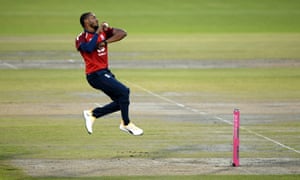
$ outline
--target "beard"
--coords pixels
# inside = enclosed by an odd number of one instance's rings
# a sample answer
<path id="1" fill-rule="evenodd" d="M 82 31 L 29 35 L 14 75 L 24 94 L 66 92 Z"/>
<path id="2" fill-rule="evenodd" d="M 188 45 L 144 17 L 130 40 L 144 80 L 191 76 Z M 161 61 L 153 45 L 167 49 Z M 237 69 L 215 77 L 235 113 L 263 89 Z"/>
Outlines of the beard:
<path id="1" fill-rule="evenodd" d="M 96 32 L 99 27 L 98 25 L 97 25 L 92 27 L 94 28 L 92 29 L 94 29 Z"/>

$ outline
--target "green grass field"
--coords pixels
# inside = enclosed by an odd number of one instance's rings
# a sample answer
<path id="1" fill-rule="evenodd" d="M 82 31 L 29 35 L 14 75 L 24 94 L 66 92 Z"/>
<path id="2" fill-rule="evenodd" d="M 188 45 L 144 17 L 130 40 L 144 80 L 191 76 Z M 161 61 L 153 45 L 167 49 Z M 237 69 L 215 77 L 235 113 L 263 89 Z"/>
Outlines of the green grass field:
<path id="1" fill-rule="evenodd" d="M 225 1 L 219 0 L 164 0 L 118 0 L 88 1 L 70 0 L 58 1 L 18 0 L 12 1 L 0 0 L 0 64 L 0 179 L 167 179 L 298 179 L 300 174 L 278 175 L 272 171 L 267 175 L 208 175 L 140 176 L 68 177 L 31 177 L 20 168 L 12 164 L 13 159 L 37 159 L 70 160 L 132 158 L 154 159 L 159 158 L 231 158 L 232 126 L 216 120 L 214 113 L 231 121 L 232 106 L 239 105 L 244 119 L 242 124 L 245 128 L 275 140 L 300 151 L 299 138 L 299 110 L 296 106 L 300 103 L 300 73 L 298 64 L 286 64 L 285 60 L 300 61 L 300 2 L 296 0 L 256 0 L 252 1 L 232 0 Z M 271 60 L 281 62 L 284 66 L 256 68 L 172 69 L 112 69 L 119 79 L 130 86 L 132 94 L 132 117 L 146 132 L 144 136 L 135 138 L 118 131 L 119 114 L 105 117 L 102 122 L 95 125 L 95 134 L 88 136 L 83 127 L 81 112 L 84 108 L 93 107 L 95 103 L 106 103 L 108 99 L 95 91 L 86 83 L 82 69 L 10 69 L 2 65 L 13 61 L 32 60 L 70 60 L 81 61 L 81 58 L 74 48 L 74 39 L 82 30 L 79 23 L 80 14 L 86 11 L 94 11 L 101 21 L 106 20 L 113 26 L 126 29 L 129 35 L 124 41 L 111 45 L 110 50 L 111 55 L 110 60 L 139 60 L 144 61 L 159 60 L 194 61 L 211 60 L 240 62 L 252 60 Z M 300 159 L 299 154 L 265 140 L 245 130 L 241 130 L 241 158 L 283 158 Z M 143 91 L 139 86 L 157 94 L 196 109 L 207 111 L 208 115 L 191 114 L 187 109 L 181 109 Z M 152 102 L 159 108 L 146 111 L 143 107 Z M 214 141 L 208 137 L 215 137 Z"/>
<path id="2" fill-rule="evenodd" d="M 105 20 L 128 30 L 132 34 L 144 34 L 171 33 L 175 34 L 182 33 L 245 33 L 268 33 L 272 32 L 285 33 L 299 33 L 300 29 L 299 20 L 299 13 L 300 3 L 296 0 L 266 0 L 246 2 L 238 0 L 233 0 L 223 1 L 217 0 L 213 1 L 207 0 L 187 0 L 183 2 L 176 0 L 147 0 L 143 1 L 135 0 L 106 0 L 99 2 L 91 0 L 84 2 L 77 0 L 65 0 L 62 2 L 58 0 L 54 0 L 45 2 L 36 0 L 29 0 L 23 1 L 19 0 L 13 1 L 1 0 L 1 24 L 6 24 L 1 29 L 1 34 L 6 35 L 27 35 L 72 34 L 76 35 L 81 29 L 79 25 L 79 17 L 82 12 L 87 11 L 93 11 L 99 16 L 100 20 Z"/>
<path id="3" fill-rule="evenodd" d="M 185 121 L 166 121 L 149 116 L 142 116 L 135 114 L 137 121 L 146 130 L 146 135 L 138 138 L 124 135 L 117 130 L 117 117 L 112 117 L 102 120 L 102 124 L 98 124 L 94 127 L 101 131 L 105 129 L 111 133 L 97 132 L 92 136 L 87 136 L 82 126 L 81 116 L 73 109 L 68 109 L 68 105 L 75 108 L 74 103 L 80 105 L 85 102 L 95 102 L 92 98 L 95 92 L 88 87 L 81 75 L 81 70 L 1 70 L 1 77 L 1 96 L 2 114 L 0 118 L 1 146 L 1 159 L 3 163 L 11 159 L 28 159 L 32 158 L 63 159 L 128 158 L 132 157 L 139 158 L 175 158 L 182 157 L 186 158 L 231 157 L 230 147 L 231 141 L 231 126 L 218 123 L 212 124 L 190 121 L 187 115 Z M 297 102 L 300 97 L 299 90 L 300 71 L 295 68 L 282 68 L 280 69 L 239 69 L 231 70 L 225 69 L 199 70 L 195 69 L 187 70 L 115 70 L 116 74 L 121 77 L 121 80 L 133 82 L 160 94 L 171 92 L 199 94 L 191 100 L 187 97 L 181 97 L 180 102 L 211 102 L 216 101 L 223 102 Z M 264 122 L 245 125 L 258 132 L 266 134 L 286 143 L 290 146 L 299 149 L 299 145 L 297 140 L 299 123 L 295 120 L 275 121 L 271 124 Z M 247 146 L 254 146 L 254 144 L 261 143 L 262 149 L 241 152 L 242 158 L 267 157 L 300 157 L 295 152 L 284 151 L 284 156 L 281 151 L 273 151 L 273 145 L 264 145 L 264 143 L 248 137 L 246 132 L 244 132 L 247 142 Z M 227 147 L 221 150 L 215 151 L 197 150 L 200 142 L 208 147 L 223 144 Z M 139 88 L 131 87 L 134 100 L 138 102 L 143 101 L 138 96 L 144 94 Z M 2 165 L 4 175 L 10 174 L 9 167 Z M 213 98 L 200 95 L 209 93 L 214 94 Z M 204 140 L 212 135 L 217 141 Z M 17 108 L 15 114 L 10 110 L 13 106 Z M 172 151 L 170 147 L 178 147 L 180 150 Z M 282 130 L 278 138 L 277 130 Z M 90 97 L 81 95 L 91 93 Z M 266 154 L 271 147 L 272 153 Z M 5 107 L 10 111 L 5 113 Z M 187 143 L 186 138 L 191 138 Z M 18 108 L 24 108 L 19 112 Z M 192 175 L 192 179 L 197 177 Z"/>
<path id="4" fill-rule="evenodd" d="M 239 0 L 221 1 L 197 0 L 177 1 L 169 0 L 163 1 L 155 0 L 137 1 L 139 0 L 120 1 L 116 0 L 104 1 L 100 3 L 75 1 L 70 0 L 60 1 L 28 1 L 1 1 L 0 14 L 0 23 L 5 24 L 0 31 L 0 58 L 5 60 L 16 59 L 80 59 L 73 46 L 75 37 L 82 31 L 78 20 L 81 13 L 87 11 L 93 11 L 98 15 L 100 21 L 106 20 L 113 26 L 124 28 L 129 34 L 125 41 L 111 47 L 112 51 L 122 53 L 115 58 L 129 60 L 133 59 L 142 60 L 161 59 L 159 60 L 188 59 L 196 60 L 207 59 L 231 59 L 235 60 L 248 59 L 299 59 L 300 45 L 299 35 L 300 29 L 300 15 L 298 11 L 300 4 L 297 0 L 280 1 L 268 0 L 245 2 Z M 45 50 L 55 52 L 50 55 L 40 53 Z"/>

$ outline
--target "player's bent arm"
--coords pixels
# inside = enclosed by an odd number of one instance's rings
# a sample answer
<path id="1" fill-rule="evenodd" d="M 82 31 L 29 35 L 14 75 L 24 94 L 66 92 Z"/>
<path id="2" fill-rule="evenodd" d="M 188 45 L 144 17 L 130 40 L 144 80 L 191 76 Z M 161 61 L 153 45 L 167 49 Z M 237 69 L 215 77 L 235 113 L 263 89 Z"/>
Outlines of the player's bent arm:
<path id="1" fill-rule="evenodd" d="M 108 43 L 110 43 L 122 40 L 123 38 L 127 36 L 127 32 L 125 30 L 116 28 L 113 28 L 113 33 L 112 33 L 113 35 L 105 41 Z"/>

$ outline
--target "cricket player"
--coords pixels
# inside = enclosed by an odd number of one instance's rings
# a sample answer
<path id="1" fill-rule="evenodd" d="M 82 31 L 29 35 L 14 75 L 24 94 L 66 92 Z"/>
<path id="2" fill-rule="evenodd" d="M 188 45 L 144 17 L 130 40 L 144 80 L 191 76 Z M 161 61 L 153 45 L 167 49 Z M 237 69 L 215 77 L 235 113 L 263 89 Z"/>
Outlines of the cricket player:
<path id="1" fill-rule="evenodd" d="M 93 134 L 93 125 L 95 120 L 103 116 L 120 110 L 122 119 L 119 128 L 121 130 L 136 136 L 143 134 L 143 130 L 134 125 L 129 118 L 129 95 L 130 91 L 129 88 L 117 80 L 114 75 L 109 69 L 108 60 L 108 44 L 122 40 L 127 34 L 124 30 L 118 28 L 110 27 L 105 21 L 99 25 L 98 20 L 94 13 L 88 12 L 81 14 L 80 21 L 84 31 L 78 35 L 75 42 L 76 48 L 81 54 L 84 60 L 86 77 L 89 84 L 94 88 L 102 91 L 112 99 L 112 102 L 102 107 L 97 107 L 92 110 L 84 110 L 83 113 L 86 129 L 89 134 Z"/>

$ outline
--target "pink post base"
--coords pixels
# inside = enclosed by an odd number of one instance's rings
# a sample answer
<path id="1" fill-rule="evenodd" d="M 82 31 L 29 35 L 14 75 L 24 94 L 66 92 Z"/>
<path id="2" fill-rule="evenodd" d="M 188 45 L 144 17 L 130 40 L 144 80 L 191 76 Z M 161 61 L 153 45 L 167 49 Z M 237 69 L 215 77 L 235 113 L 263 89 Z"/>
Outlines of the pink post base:
<path id="1" fill-rule="evenodd" d="M 239 134 L 240 114 L 239 109 L 234 109 L 233 116 L 234 116 L 233 121 L 234 119 L 233 128 L 234 126 L 233 131 L 233 153 L 232 166 L 237 167 L 240 165 L 239 160 Z"/>

